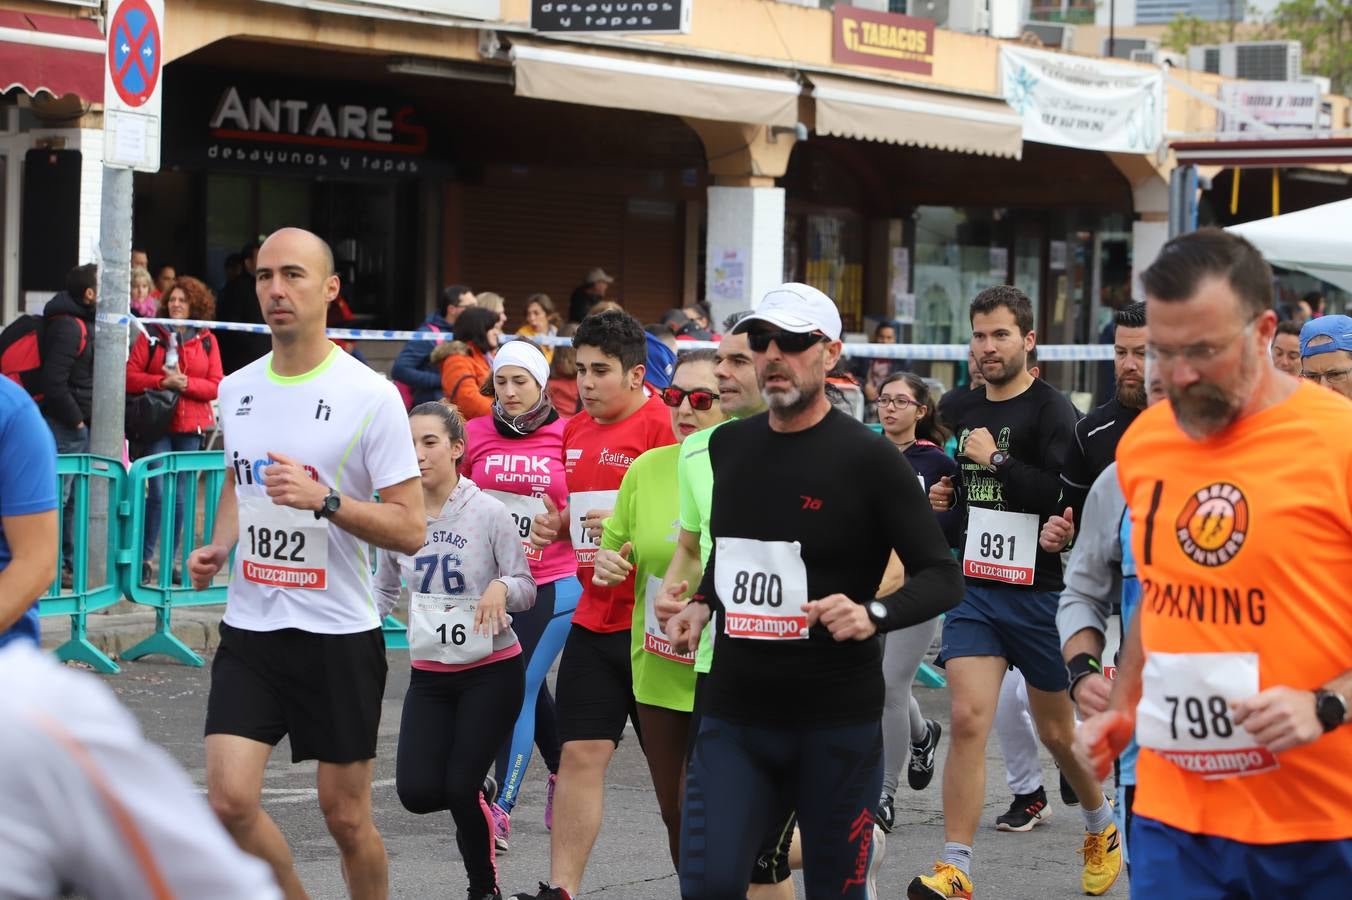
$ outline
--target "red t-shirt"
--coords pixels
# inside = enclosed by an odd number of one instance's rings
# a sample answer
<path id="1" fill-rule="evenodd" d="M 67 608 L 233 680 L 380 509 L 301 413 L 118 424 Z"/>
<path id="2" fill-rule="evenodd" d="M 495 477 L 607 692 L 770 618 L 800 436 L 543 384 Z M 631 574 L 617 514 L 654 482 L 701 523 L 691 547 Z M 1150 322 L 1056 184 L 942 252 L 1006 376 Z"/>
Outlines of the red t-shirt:
<path id="1" fill-rule="evenodd" d="M 571 538 L 578 562 L 578 577 L 584 587 L 572 622 L 596 633 L 614 633 L 631 629 L 634 592 L 633 576 L 614 588 L 601 588 L 592 583 L 593 563 L 597 546 L 586 540 L 579 525 L 590 509 L 614 509 L 616 495 L 626 472 L 635 459 L 647 450 L 675 443 L 669 412 L 658 396 L 650 397 L 637 411 L 621 421 L 606 425 L 597 423 L 585 410 L 568 421 L 563 436 L 567 484 L 570 497 L 567 514 Z"/>

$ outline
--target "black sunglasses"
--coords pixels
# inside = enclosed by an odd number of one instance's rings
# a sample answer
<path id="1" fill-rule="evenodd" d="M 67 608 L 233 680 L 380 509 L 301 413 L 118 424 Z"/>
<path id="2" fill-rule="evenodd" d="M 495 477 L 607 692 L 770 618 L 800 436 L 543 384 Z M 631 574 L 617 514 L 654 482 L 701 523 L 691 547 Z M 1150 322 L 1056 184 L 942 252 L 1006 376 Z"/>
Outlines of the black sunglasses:
<path id="1" fill-rule="evenodd" d="M 678 408 L 687 397 L 693 410 L 700 411 L 708 411 L 719 397 L 716 392 L 705 389 L 695 389 L 688 391 L 672 386 L 663 390 L 660 395 L 662 400 L 668 407 Z"/>
<path id="2" fill-rule="evenodd" d="M 816 332 L 802 333 L 779 330 L 759 330 L 747 332 L 749 347 L 755 352 L 765 352 L 773 340 L 781 352 L 789 354 L 799 354 L 817 344 L 829 341 L 826 335 Z"/>

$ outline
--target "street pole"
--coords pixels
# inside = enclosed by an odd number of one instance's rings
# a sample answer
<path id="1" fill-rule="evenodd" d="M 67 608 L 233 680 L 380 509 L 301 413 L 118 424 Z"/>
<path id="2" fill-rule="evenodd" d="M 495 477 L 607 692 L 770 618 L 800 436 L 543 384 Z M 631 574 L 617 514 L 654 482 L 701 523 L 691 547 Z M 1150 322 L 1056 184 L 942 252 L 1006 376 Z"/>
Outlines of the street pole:
<path id="1" fill-rule="evenodd" d="M 100 314 L 95 326 L 95 352 L 94 385 L 91 421 L 91 453 L 122 461 L 124 444 L 125 390 L 129 327 L 125 322 L 115 322 L 116 317 L 125 318 L 129 312 L 130 263 L 132 220 L 133 170 L 104 166 L 103 173 L 98 266 L 99 270 L 98 307 Z M 90 546 L 92 550 L 91 567 L 98 580 L 91 579 L 91 584 L 100 584 L 109 573 L 104 572 L 109 531 L 108 479 L 94 478 L 91 485 L 90 508 Z"/>

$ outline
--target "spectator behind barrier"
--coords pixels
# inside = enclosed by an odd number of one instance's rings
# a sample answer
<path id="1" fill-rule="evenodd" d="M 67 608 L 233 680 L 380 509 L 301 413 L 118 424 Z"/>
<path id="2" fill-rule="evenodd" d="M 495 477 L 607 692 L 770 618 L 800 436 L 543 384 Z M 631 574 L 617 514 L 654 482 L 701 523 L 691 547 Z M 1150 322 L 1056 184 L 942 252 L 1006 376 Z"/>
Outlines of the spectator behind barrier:
<path id="1" fill-rule="evenodd" d="M 435 341 L 409 340 L 398 354 L 391 370 L 391 376 L 404 395 L 406 407 L 440 398 L 442 394 L 440 370 L 429 358 L 437 345 Z M 416 331 L 433 333 L 451 333 L 460 314 L 467 308 L 475 305 L 477 299 L 469 287 L 457 284 L 449 286 L 443 290 L 437 311 L 431 313 Z"/>
<path id="2" fill-rule="evenodd" d="M 457 407 L 467 420 L 491 413 L 491 365 L 489 356 L 497 347 L 500 336 L 498 325 L 500 314 L 490 309 L 475 306 L 461 314 L 456 323 L 456 339 L 439 345 L 431 355 L 431 361 L 440 365 L 443 396 Z M 486 386 L 490 391 L 488 396 L 482 392 Z"/>

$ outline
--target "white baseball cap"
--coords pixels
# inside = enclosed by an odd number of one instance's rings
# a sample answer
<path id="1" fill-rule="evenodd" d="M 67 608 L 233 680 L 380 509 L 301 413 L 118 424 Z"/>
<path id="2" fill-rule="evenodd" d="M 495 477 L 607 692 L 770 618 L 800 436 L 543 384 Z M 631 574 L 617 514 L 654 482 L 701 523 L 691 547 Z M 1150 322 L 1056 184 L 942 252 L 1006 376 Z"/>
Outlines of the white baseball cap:
<path id="1" fill-rule="evenodd" d="M 834 302 L 820 290 L 802 283 L 785 283 L 767 292 L 752 314 L 739 321 L 732 329 L 733 334 L 745 333 L 755 322 L 764 322 L 788 332 L 799 333 L 821 332 L 833 341 L 841 339 L 842 327 L 840 315 Z"/>

